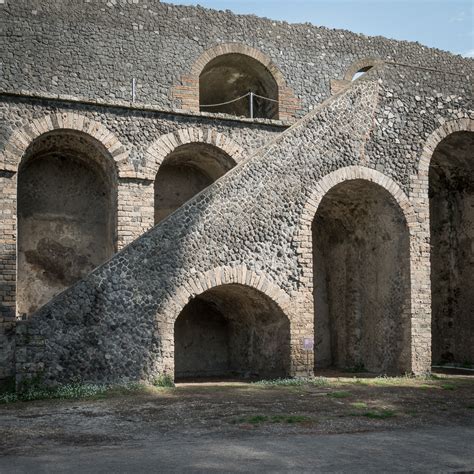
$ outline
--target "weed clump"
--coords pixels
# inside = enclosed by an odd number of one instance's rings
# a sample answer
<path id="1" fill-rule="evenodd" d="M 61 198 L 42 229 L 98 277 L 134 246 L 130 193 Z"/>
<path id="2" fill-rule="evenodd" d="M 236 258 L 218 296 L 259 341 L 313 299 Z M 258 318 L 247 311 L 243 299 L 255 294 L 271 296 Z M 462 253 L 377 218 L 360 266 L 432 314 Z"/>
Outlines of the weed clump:
<path id="1" fill-rule="evenodd" d="M 350 414 L 351 416 L 364 417 L 371 419 L 378 419 L 378 420 L 391 418 L 396 416 L 396 412 L 389 410 L 372 410 L 368 411 L 360 412 Z"/>
<path id="2" fill-rule="evenodd" d="M 338 398 L 338 399 L 342 398 L 346 398 L 351 396 L 351 394 L 350 392 L 342 391 L 334 391 L 336 392 L 331 392 L 326 395 L 329 397 L 334 398 Z"/>
<path id="3" fill-rule="evenodd" d="M 163 388 L 171 388 L 175 386 L 174 380 L 172 376 L 168 374 L 162 374 L 154 379 L 152 383 L 154 387 Z"/>
<path id="4" fill-rule="evenodd" d="M 306 416 L 300 415 L 286 415 L 281 414 L 272 416 L 264 415 L 255 415 L 248 417 L 244 417 L 237 419 L 232 420 L 231 423 L 235 424 L 238 423 L 244 423 L 248 424 L 257 425 L 266 423 L 277 424 L 289 424 L 308 423 L 313 421 L 312 419 Z"/>
<path id="5" fill-rule="evenodd" d="M 104 398 L 107 394 L 113 392 L 127 393 L 139 390 L 144 385 L 136 383 L 130 383 L 115 385 L 90 384 L 86 383 L 74 383 L 62 385 L 57 387 L 51 387 L 32 386 L 18 392 L 12 391 L 0 395 L 0 404 L 12 403 L 20 401 L 28 402 L 29 401 L 59 399 L 61 400 L 76 399 Z"/>
<path id="6" fill-rule="evenodd" d="M 325 386 L 329 384 L 329 380 L 325 377 L 297 377 L 293 378 L 285 378 L 269 380 L 262 380 L 253 383 L 256 385 L 270 387 L 285 387 L 310 385 L 317 386 Z"/>

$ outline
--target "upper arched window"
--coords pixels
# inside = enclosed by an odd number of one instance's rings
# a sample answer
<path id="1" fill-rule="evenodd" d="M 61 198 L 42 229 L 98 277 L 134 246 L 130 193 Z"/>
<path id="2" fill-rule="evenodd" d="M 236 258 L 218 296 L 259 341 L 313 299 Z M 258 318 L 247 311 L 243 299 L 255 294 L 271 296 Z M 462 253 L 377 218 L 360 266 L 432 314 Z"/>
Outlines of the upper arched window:
<path id="1" fill-rule="evenodd" d="M 377 58 L 373 57 L 365 57 L 367 58 L 362 58 L 351 64 L 345 72 L 343 80 L 347 82 L 355 81 L 366 74 L 366 73 L 383 65 L 383 61 Z"/>
<path id="2" fill-rule="evenodd" d="M 374 67 L 371 65 L 359 69 L 356 73 L 355 71 L 354 75 L 353 75 L 351 80 L 354 81 L 358 79 L 368 72 L 368 71 L 372 69 Z"/>
<path id="3" fill-rule="evenodd" d="M 204 112 L 221 113 L 252 118 L 278 119 L 278 84 L 269 70 L 257 60 L 245 54 L 231 53 L 219 56 L 210 61 L 203 69 L 199 78 L 200 110 Z"/>

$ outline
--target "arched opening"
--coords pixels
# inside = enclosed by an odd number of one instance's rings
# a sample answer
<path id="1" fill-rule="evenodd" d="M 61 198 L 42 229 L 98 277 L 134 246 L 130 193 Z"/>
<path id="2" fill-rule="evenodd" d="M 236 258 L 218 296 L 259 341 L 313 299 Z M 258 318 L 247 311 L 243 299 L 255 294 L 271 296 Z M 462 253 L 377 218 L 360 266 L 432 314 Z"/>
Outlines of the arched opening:
<path id="1" fill-rule="evenodd" d="M 278 86 L 273 76 L 265 66 L 255 59 L 243 54 L 232 53 L 219 56 L 209 62 L 203 70 L 199 78 L 200 92 L 200 110 L 205 112 L 222 113 L 238 116 L 257 118 L 278 119 Z M 252 98 L 246 95 L 251 92 L 255 94 Z M 239 100 L 234 100 L 243 96 L 247 96 Z M 216 106 L 214 104 L 226 104 Z"/>
<path id="2" fill-rule="evenodd" d="M 474 132 L 456 132 L 445 138 L 436 148 L 430 163 L 429 178 L 431 241 L 432 325 L 432 363 L 474 364 Z"/>
<path id="3" fill-rule="evenodd" d="M 58 130 L 42 135 L 30 145 L 22 159 L 18 174 L 17 198 L 18 202 L 17 313 L 30 315 L 59 293 L 79 280 L 114 254 L 116 243 L 116 172 L 110 157 L 104 147 L 93 138 L 81 132 L 69 130 Z"/>
<path id="4" fill-rule="evenodd" d="M 370 70 L 374 67 L 371 64 L 360 69 L 356 72 L 353 75 L 351 80 L 354 81 L 358 79 L 364 75 Z"/>
<path id="5" fill-rule="evenodd" d="M 198 193 L 222 176 L 235 165 L 235 161 L 226 153 L 213 145 L 202 143 L 191 143 L 179 147 L 167 156 L 161 165 L 156 176 L 154 188 L 155 192 L 155 224 L 157 224 Z"/>
<path id="6" fill-rule="evenodd" d="M 405 218 L 398 204 L 386 190 L 377 184 L 362 180 L 353 180 L 336 185 L 326 195 L 321 202 L 313 222 L 314 295 L 315 313 L 315 368 L 327 367 L 348 368 L 380 373 L 399 373 L 410 369 L 410 326 L 406 311 L 410 304 L 409 281 L 409 235 Z"/>
<path id="7" fill-rule="evenodd" d="M 175 378 L 225 377 L 248 378 L 270 378 L 288 376 L 290 371 L 290 325 L 287 317 L 273 300 L 254 288 L 238 284 L 228 284 L 213 288 L 192 299 L 185 307 L 176 320 L 174 334 L 175 358 Z"/>

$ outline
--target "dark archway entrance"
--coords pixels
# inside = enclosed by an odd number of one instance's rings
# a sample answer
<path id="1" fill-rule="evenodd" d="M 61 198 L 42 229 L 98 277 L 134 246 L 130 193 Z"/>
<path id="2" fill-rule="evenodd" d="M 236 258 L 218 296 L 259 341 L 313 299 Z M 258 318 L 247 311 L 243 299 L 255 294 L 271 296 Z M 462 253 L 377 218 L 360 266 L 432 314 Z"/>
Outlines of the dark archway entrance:
<path id="1" fill-rule="evenodd" d="M 457 132 L 448 136 L 437 146 L 431 161 L 429 173 L 430 220 L 431 228 L 431 273 L 432 295 L 432 359 L 434 364 L 443 363 L 474 364 L 474 132 Z"/>
<path id="2" fill-rule="evenodd" d="M 341 369 L 354 368 L 380 373 L 399 373 L 410 369 L 410 324 L 409 320 L 410 290 L 409 233 L 404 215 L 393 197 L 382 186 L 363 180 L 353 180 L 336 185 L 326 195 L 321 202 L 313 223 L 314 293 L 315 315 L 315 364 L 317 368 L 334 366 Z"/>
<path id="3" fill-rule="evenodd" d="M 200 143 L 191 143 L 179 147 L 167 156 L 160 167 L 155 180 L 155 224 L 157 224 L 194 196 L 207 187 L 235 166 L 235 162 L 227 153 L 212 145 Z"/>
<path id="4" fill-rule="evenodd" d="M 190 377 L 194 378 L 213 377 L 262 378 L 271 378 L 288 376 L 290 372 L 290 326 L 288 318 L 274 302 L 264 294 L 253 288 L 237 284 L 230 284 L 216 287 L 206 291 L 189 302 L 179 315 L 175 323 L 174 341 L 175 347 L 175 375 L 177 379 Z"/>
<path id="5" fill-rule="evenodd" d="M 23 158 L 18 172 L 18 208 L 17 313 L 30 315 L 53 297 L 79 280 L 96 267 L 112 256 L 116 247 L 116 174 L 112 160 L 103 147 L 94 139 L 84 133 L 66 130 L 59 130 L 42 135 L 30 145 Z"/>
<path id="6" fill-rule="evenodd" d="M 224 103 L 241 97 L 251 92 L 259 96 L 253 98 L 253 118 L 259 118 L 278 119 L 278 99 L 279 95 L 278 86 L 273 76 L 265 66 L 255 59 L 243 54 L 232 53 L 219 56 L 208 63 L 201 73 L 199 82 L 200 86 L 200 107 L 201 111 L 213 113 L 224 113 L 239 116 L 250 117 L 250 97 L 216 107 L 211 105 Z M 260 97 L 267 98 L 272 100 L 266 100 Z"/>

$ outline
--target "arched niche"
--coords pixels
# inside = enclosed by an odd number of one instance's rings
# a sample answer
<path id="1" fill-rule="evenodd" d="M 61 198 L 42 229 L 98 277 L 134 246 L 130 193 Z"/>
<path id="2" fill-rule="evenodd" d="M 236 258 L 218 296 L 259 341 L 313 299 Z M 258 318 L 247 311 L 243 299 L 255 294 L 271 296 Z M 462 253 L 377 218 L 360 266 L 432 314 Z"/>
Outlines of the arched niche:
<path id="1" fill-rule="evenodd" d="M 290 324 L 287 317 L 276 303 L 266 295 L 255 288 L 239 284 L 224 284 L 207 290 L 191 299 L 176 319 L 174 329 L 175 379 L 212 377 L 229 378 L 271 378 L 288 376 L 290 372 Z"/>
<path id="2" fill-rule="evenodd" d="M 159 168 L 155 181 L 155 224 L 157 224 L 198 193 L 207 187 L 237 164 L 228 154 L 216 146 L 205 143 L 189 143 L 176 147 L 163 161 Z"/>
<path id="3" fill-rule="evenodd" d="M 380 185 L 360 178 L 340 183 L 331 188 L 322 199 L 312 224 L 314 305 L 315 309 L 315 367 L 334 367 L 345 369 L 365 370 L 378 373 L 399 373 L 410 369 L 410 321 L 406 314 L 410 304 L 410 260 L 409 233 L 406 220 L 402 210 L 391 194 Z"/>
<path id="4" fill-rule="evenodd" d="M 116 249 L 116 217 L 117 175 L 113 160 L 103 145 L 92 137 L 80 131 L 57 129 L 40 136 L 31 143 L 22 157 L 18 172 L 17 195 L 18 244 L 17 249 L 17 313 L 30 315 L 56 295 L 73 284 L 113 255 Z"/>
<path id="5" fill-rule="evenodd" d="M 434 364 L 447 363 L 462 365 L 474 364 L 474 132 L 458 131 L 447 136 L 438 144 L 432 156 L 429 168 L 429 192 L 431 249 L 432 325 L 432 360 Z"/>

